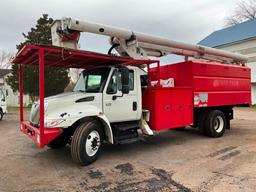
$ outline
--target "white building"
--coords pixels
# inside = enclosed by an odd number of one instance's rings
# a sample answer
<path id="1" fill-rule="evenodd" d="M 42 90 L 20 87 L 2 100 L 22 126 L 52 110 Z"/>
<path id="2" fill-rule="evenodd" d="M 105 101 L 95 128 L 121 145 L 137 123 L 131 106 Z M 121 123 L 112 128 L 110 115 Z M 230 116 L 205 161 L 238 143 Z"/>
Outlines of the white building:
<path id="1" fill-rule="evenodd" d="M 19 101 L 19 92 L 13 92 L 13 91 L 10 86 L 6 83 L 6 80 L 7 76 L 11 74 L 11 70 L 7 69 L 0 69 L 0 89 L 4 90 L 5 94 L 7 90 L 8 95 L 7 100 L 7 106 L 16 107 L 18 107 L 20 102 Z M 23 102 L 24 106 L 28 106 L 30 102 L 29 96 L 28 95 L 24 95 L 23 98 Z"/>
<path id="2" fill-rule="evenodd" d="M 252 94 L 252 100 L 253 104 L 256 104 L 256 19 L 254 19 L 242 23 L 237 25 L 222 29 L 214 32 L 198 43 L 198 44 L 225 50 L 240 53 L 246 55 L 249 59 L 247 64 L 251 69 Z"/>

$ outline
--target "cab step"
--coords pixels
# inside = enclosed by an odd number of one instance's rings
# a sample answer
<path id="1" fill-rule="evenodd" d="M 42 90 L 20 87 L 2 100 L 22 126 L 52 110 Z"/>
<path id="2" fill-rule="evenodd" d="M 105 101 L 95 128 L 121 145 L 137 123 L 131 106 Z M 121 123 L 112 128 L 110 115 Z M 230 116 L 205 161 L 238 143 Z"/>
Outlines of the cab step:
<path id="1" fill-rule="evenodd" d="M 112 125 L 113 134 L 115 143 L 118 144 L 124 144 L 131 143 L 135 142 L 139 140 L 139 136 L 138 131 L 139 127 L 137 122 L 131 122 L 127 123 L 117 123 Z"/>
<path id="2" fill-rule="evenodd" d="M 121 131 L 124 131 L 132 129 L 138 129 L 139 127 L 139 122 L 137 121 L 131 121 L 133 122 L 128 122 L 114 123 L 111 125 L 113 129 Z"/>

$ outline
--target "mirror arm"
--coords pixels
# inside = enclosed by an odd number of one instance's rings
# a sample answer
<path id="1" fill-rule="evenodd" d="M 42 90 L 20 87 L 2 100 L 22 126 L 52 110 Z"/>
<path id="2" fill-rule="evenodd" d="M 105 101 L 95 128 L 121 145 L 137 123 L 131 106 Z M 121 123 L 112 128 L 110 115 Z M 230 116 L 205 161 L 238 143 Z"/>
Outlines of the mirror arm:
<path id="1" fill-rule="evenodd" d="M 112 96 L 112 100 L 115 100 L 119 97 L 123 97 L 124 96 L 123 91 L 121 96 L 116 95 Z"/>

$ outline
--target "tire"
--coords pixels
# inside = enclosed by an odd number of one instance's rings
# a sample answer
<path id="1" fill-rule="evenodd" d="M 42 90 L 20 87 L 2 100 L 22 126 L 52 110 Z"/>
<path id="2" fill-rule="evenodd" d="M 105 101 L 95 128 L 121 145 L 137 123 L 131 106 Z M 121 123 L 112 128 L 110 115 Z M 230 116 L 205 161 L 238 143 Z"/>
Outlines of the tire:
<path id="1" fill-rule="evenodd" d="M 1 109 L 0 111 L 0 121 L 2 121 L 4 115 Z"/>
<path id="2" fill-rule="evenodd" d="M 215 138 L 223 136 L 227 127 L 227 120 L 225 115 L 222 111 L 218 110 L 214 110 L 209 112 L 205 120 L 205 129 L 206 133 L 209 137 L 213 137 Z"/>
<path id="3" fill-rule="evenodd" d="M 88 165 L 96 161 L 102 150 L 103 138 L 103 130 L 102 128 L 96 120 L 92 120 L 85 122 L 78 127 L 74 133 L 71 143 L 71 154 L 73 161 L 83 166 L 84 165 Z"/>
<path id="4" fill-rule="evenodd" d="M 67 132 L 64 131 L 64 132 L 48 144 L 46 145 L 49 147 L 53 149 L 57 149 L 65 147 L 66 145 L 70 140 L 71 135 Z"/>
<path id="5" fill-rule="evenodd" d="M 208 111 L 203 111 L 205 112 L 201 112 L 199 116 L 198 123 L 198 128 L 199 130 L 202 134 L 207 136 L 207 134 L 206 130 L 205 125 L 206 118 L 208 114 Z"/>

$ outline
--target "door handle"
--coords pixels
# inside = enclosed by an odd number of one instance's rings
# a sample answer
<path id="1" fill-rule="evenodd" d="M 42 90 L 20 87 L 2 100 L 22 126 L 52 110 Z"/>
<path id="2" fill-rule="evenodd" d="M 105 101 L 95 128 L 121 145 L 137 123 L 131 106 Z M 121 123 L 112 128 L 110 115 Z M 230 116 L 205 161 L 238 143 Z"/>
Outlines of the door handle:
<path id="1" fill-rule="evenodd" d="M 133 102 L 133 111 L 137 111 L 137 102 Z"/>

